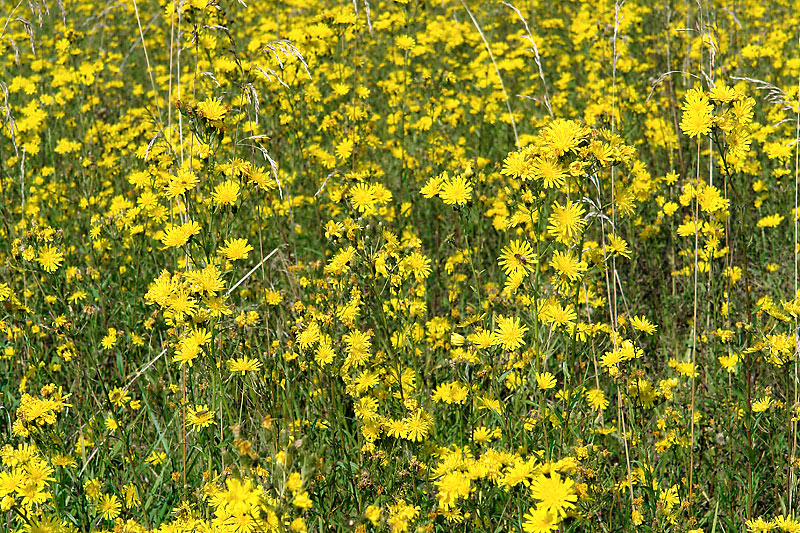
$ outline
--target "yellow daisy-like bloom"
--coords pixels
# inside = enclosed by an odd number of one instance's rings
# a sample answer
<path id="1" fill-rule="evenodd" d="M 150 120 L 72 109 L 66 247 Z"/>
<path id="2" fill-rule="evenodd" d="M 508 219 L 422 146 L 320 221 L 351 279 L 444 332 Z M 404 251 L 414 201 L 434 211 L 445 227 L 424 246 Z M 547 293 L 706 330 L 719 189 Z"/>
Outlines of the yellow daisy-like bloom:
<path id="1" fill-rule="evenodd" d="M 427 436 L 430 429 L 430 425 L 428 419 L 423 415 L 422 411 L 418 411 L 411 416 L 404 419 L 404 421 L 406 432 L 406 439 L 407 439 L 413 442 L 424 440 Z"/>
<path id="2" fill-rule="evenodd" d="M 502 250 L 498 262 L 506 275 L 509 276 L 516 273 L 522 273 L 523 275 L 535 269 L 536 255 L 532 247 L 527 241 L 518 240 L 514 240 Z"/>
<path id="3" fill-rule="evenodd" d="M 728 103 L 736 99 L 737 95 L 736 90 L 728 86 L 723 82 L 713 88 L 709 91 L 709 97 L 713 100 L 720 103 Z"/>
<path id="4" fill-rule="evenodd" d="M 501 346 L 506 350 L 510 351 L 515 350 L 523 344 L 523 336 L 528 329 L 525 325 L 520 325 L 518 317 L 499 317 L 497 329 L 492 334 L 493 339 L 492 344 Z"/>
<path id="5" fill-rule="evenodd" d="M 558 472 L 552 472 L 550 476 L 541 475 L 534 479 L 531 485 L 531 496 L 540 501 L 537 509 L 542 509 L 556 517 L 563 517 L 569 509 L 574 508 L 577 501 L 577 496 L 574 489 L 575 484 L 573 480 L 565 477 L 563 480 Z"/>
<path id="6" fill-rule="evenodd" d="M 584 225 L 583 217 L 586 212 L 579 202 L 569 202 L 563 206 L 556 202 L 553 205 L 553 211 L 548 220 L 548 230 L 549 234 L 555 237 L 557 241 L 566 244 L 570 244 L 580 233 Z"/>
<path id="7" fill-rule="evenodd" d="M 172 199 L 192 188 L 194 188 L 199 182 L 199 178 L 191 171 L 187 168 L 182 168 L 177 171 L 177 176 L 171 177 L 166 189 L 167 198 Z"/>
<path id="8" fill-rule="evenodd" d="M 757 227 L 762 228 L 773 228 L 778 226 L 782 221 L 784 217 L 778 214 L 772 214 L 774 215 L 769 215 L 762 218 L 757 222 Z"/>
<path id="9" fill-rule="evenodd" d="M 747 520 L 746 524 L 748 531 L 756 533 L 768 532 L 774 529 L 774 525 L 772 521 L 766 520 L 761 517 L 759 517 L 753 520 Z"/>
<path id="10" fill-rule="evenodd" d="M 354 143 L 352 139 L 344 139 L 338 143 L 335 148 L 335 154 L 337 158 L 341 160 L 345 160 L 349 158 L 353 151 Z"/>
<path id="11" fill-rule="evenodd" d="M 63 260 L 63 255 L 57 248 L 50 245 L 46 245 L 39 249 L 38 257 L 35 259 L 42 267 L 46 272 L 54 272 L 59 268 Z"/>
<path id="12" fill-rule="evenodd" d="M 713 121 L 712 113 L 713 107 L 704 92 L 700 89 L 695 88 L 690 90 L 687 94 L 683 107 L 683 114 L 680 126 L 683 133 L 693 138 L 708 134 L 711 129 Z"/>
<path id="13" fill-rule="evenodd" d="M 219 249 L 219 253 L 229 260 L 231 261 L 245 259 L 249 253 L 253 248 L 243 237 L 238 239 L 230 239 L 225 241 L 225 246 Z"/>
<path id="14" fill-rule="evenodd" d="M 735 102 L 732 107 L 733 114 L 736 120 L 741 124 L 752 122 L 753 116 L 753 107 L 756 101 L 752 98 L 746 98 Z"/>
<path id="15" fill-rule="evenodd" d="M 105 519 L 112 520 L 119 515 L 121 507 L 121 502 L 116 495 L 102 495 L 98 504 L 98 509 Z"/>
<path id="16" fill-rule="evenodd" d="M 381 511 L 380 507 L 373 505 L 369 505 L 366 509 L 364 513 L 365 518 L 366 518 L 371 522 L 373 526 L 377 526 L 379 522 Z"/>
<path id="17" fill-rule="evenodd" d="M 767 396 L 757 400 L 752 403 L 752 412 L 759 413 L 765 411 L 771 407 L 773 403 L 771 397 Z"/>
<path id="18" fill-rule="evenodd" d="M 576 122 L 571 120 L 556 119 L 543 131 L 541 135 L 555 156 L 560 156 L 567 152 L 576 149 L 585 136 L 588 134 L 588 128 L 582 126 Z"/>
<path id="19" fill-rule="evenodd" d="M 536 508 L 530 508 L 523 518 L 523 531 L 527 533 L 547 533 L 558 530 L 558 522 L 546 509 Z"/>
<path id="20" fill-rule="evenodd" d="M 399 263 L 399 269 L 403 275 L 413 274 L 416 280 L 420 281 L 427 278 L 431 274 L 430 259 L 417 252 L 413 252 Z"/>
<path id="21" fill-rule="evenodd" d="M 631 324 L 635 329 L 643 332 L 650 335 L 654 334 L 656 330 L 656 326 L 645 317 L 641 316 L 636 316 L 631 319 Z"/>
<path id="22" fill-rule="evenodd" d="M 568 251 L 564 252 L 556 250 L 553 255 L 550 265 L 556 270 L 563 280 L 575 281 L 580 279 L 583 273 L 587 268 L 587 264 L 574 255 L 572 251 Z"/>
<path id="23" fill-rule="evenodd" d="M 187 421 L 192 425 L 194 429 L 204 428 L 214 423 L 213 416 L 214 418 L 214 411 L 210 409 L 206 404 L 201 404 L 189 409 L 187 416 Z"/>
<path id="24" fill-rule="evenodd" d="M 537 385 L 541 390 L 547 390 L 551 389 L 555 387 L 557 383 L 555 378 L 552 373 L 548 372 L 541 373 L 536 373 L 536 377 Z"/>
<path id="25" fill-rule="evenodd" d="M 504 161 L 503 168 L 501 172 L 504 175 L 509 175 L 515 178 L 528 180 L 531 174 L 531 165 L 524 151 L 517 151 L 509 154 Z"/>
<path id="26" fill-rule="evenodd" d="M 227 361 L 230 372 L 239 372 L 244 375 L 247 372 L 258 371 L 261 367 L 261 362 L 256 359 L 243 356 L 236 359 L 231 359 Z"/>
<path id="27" fill-rule="evenodd" d="M 219 101 L 212 99 L 207 99 L 197 104 L 197 112 L 203 117 L 210 121 L 218 121 L 223 119 L 227 113 L 227 109 Z"/>
<path id="28" fill-rule="evenodd" d="M 471 199 L 472 187 L 468 180 L 463 177 L 455 177 L 443 184 L 439 195 L 445 204 L 461 206 L 466 204 Z"/>
<path id="29" fill-rule="evenodd" d="M 199 224 L 193 221 L 190 221 L 185 224 L 178 226 L 171 226 L 166 229 L 162 237 L 161 241 L 164 246 L 168 248 L 173 247 L 180 247 L 186 244 L 190 238 L 200 232 L 200 228 Z"/>
<path id="30" fill-rule="evenodd" d="M 121 407 L 125 405 L 131 398 L 130 394 L 126 390 L 119 387 L 115 387 L 115 388 L 108 392 L 109 400 L 115 405 Z"/>
<path id="31" fill-rule="evenodd" d="M 234 205 L 238 199 L 240 191 L 240 187 L 239 184 L 231 180 L 226 180 L 215 187 L 214 191 L 212 194 L 212 199 L 215 205 Z"/>
<path id="32" fill-rule="evenodd" d="M 799 522 L 790 516 L 779 515 L 774 518 L 773 522 L 775 526 L 780 530 L 786 532 L 796 532 L 800 531 L 800 522 Z"/>
<path id="33" fill-rule="evenodd" d="M 542 180 L 544 188 L 559 188 L 565 183 L 566 172 L 564 168 L 554 159 L 544 157 L 540 157 L 535 160 L 531 170 L 533 177 L 538 180 Z"/>
<path id="34" fill-rule="evenodd" d="M 313 503 L 308 494 L 309 493 L 305 491 L 297 494 L 294 498 L 292 502 L 294 506 L 303 509 L 308 509 L 312 507 Z"/>
<path id="35" fill-rule="evenodd" d="M 395 419 L 390 419 L 386 422 L 384 430 L 389 437 L 401 439 L 405 439 L 407 437 L 407 433 L 405 423 L 403 420 Z"/>
<path id="36" fill-rule="evenodd" d="M 355 208 L 360 212 L 366 212 L 371 210 L 374 206 L 376 202 L 372 187 L 365 183 L 360 183 L 350 188 L 349 193 L 349 197 Z"/>
<path id="37" fill-rule="evenodd" d="M 608 406 L 610 402 L 606 399 L 603 391 L 598 389 L 588 389 L 585 394 L 587 401 L 592 408 L 596 410 L 605 410 Z"/>
<path id="38" fill-rule="evenodd" d="M 442 509 L 448 510 L 456 506 L 460 500 L 468 498 L 470 491 L 471 485 L 469 477 L 463 472 L 454 471 L 446 474 L 434 482 L 438 489 L 437 494 L 439 505 Z"/>
<path id="39" fill-rule="evenodd" d="M 626 241 L 616 234 L 612 233 L 608 235 L 608 242 L 606 247 L 609 252 L 615 255 L 630 258 L 631 254 L 630 250 Z"/>
<path id="40" fill-rule="evenodd" d="M 429 199 L 439 195 L 444 179 L 438 176 L 429 179 L 423 188 L 419 191 L 424 197 Z"/>
<path id="41" fill-rule="evenodd" d="M 116 343 L 118 338 L 117 334 L 117 330 L 114 328 L 109 328 L 108 332 L 101 341 L 101 346 L 105 349 L 111 349 Z"/>

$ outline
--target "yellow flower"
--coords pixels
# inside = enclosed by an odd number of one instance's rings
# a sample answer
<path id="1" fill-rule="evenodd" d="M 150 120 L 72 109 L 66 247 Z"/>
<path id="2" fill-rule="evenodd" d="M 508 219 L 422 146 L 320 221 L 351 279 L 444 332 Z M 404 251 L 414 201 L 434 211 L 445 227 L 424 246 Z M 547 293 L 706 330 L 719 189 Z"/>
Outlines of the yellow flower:
<path id="1" fill-rule="evenodd" d="M 472 186 L 467 179 L 461 176 L 456 176 L 442 184 L 439 196 L 446 205 L 452 205 L 461 206 L 466 204 L 471 198 Z"/>
<path id="2" fill-rule="evenodd" d="M 530 171 L 533 177 L 538 180 L 542 180 L 544 188 L 559 188 L 565 183 L 566 171 L 555 159 L 544 157 L 539 157 L 534 160 Z"/>
<path id="3" fill-rule="evenodd" d="M 530 508 L 523 518 L 523 531 L 526 533 L 549 533 L 558 529 L 558 520 L 544 508 L 538 507 L 536 508 Z"/>
<path id="4" fill-rule="evenodd" d="M 37 261 L 46 272 L 55 272 L 60 266 L 63 260 L 63 254 L 56 248 L 50 245 L 45 245 L 39 249 Z"/>
<path id="5" fill-rule="evenodd" d="M 219 253 L 229 260 L 231 261 L 245 259 L 249 253 L 254 248 L 243 238 L 236 239 L 225 240 L 225 246 L 219 249 Z"/>
<path id="6" fill-rule="evenodd" d="M 459 500 L 468 498 L 470 491 L 470 479 L 462 472 L 454 471 L 446 474 L 434 482 L 437 487 L 437 495 L 439 506 L 443 509 L 447 510 L 457 505 Z"/>
<path id="7" fill-rule="evenodd" d="M 131 397 L 127 390 L 119 387 L 114 387 L 108 394 L 110 402 L 118 407 L 122 407 L 130 401 Z"/>
<path id="8" fill-rule="evenodd" d="M 552 373 L 548 372 L 538 373 L 537 371 L 536 375 L 536 379 L 538 387 L 542 390 L 547 390 L 551 389 L 555 387 L 557 383 L 555 378 Z"/>
<path id="9" fill-rule="evenodd" d="M 664 204 L 663 209 L 664 214 L 669 217 L 673 215 L 676 211 L 678 208 L 678 204 L 674 202 L 670 201 Z"/>
<path id="10" fill-rule="evenodd" d="M 770 408 L 773 402 L 771 397 L 767 396 L 763 396 L 765 397 L 759 399 L 752 403 L 752 412 L 758 413 L 763 412 Z"/>
<path id="11" fill-rule="evenodd" d="M 515 350 L 523 344 L 523 337 L 528 328 L 519 324 L 519 318 L 515 317 L 501 317 L 498 318 L 498 323 L 497 327 L 492 334 L 493 339 L 492 344 L 502 346 L 503 349 L 510 351 Z"/>
<path id="12" fill-rule="evenodd" d="M 502 174 L 511 176 L 520 179 L 529 180 L 532 176 L 532 164 L 528 159 L 525 151 L 517 151 L 509 154 L 504 161 L 503 165 Z"/>
<path id="13" fill-rule="evenodd" d="M 292 502 L 294 506 L 303 509 L 309 509 L 314 505 L 310 498 L 307 491 L 303 491 L 295 495 L 295 496 Z"/>
<path id="14" fill-rule="evenodd" d="M 591 407 L 596 410 L 604 410 L 609 406 L 609 401 L 606 399 L 603 391 L 598 389 L 588 389 L 585 394 L 588 402 Z"/>
<path id="15" fill-rule="evenodd" d="M 585 211 L 582 205 L 577 202 L 568 202 L 563 206 L 556 201 L 552 207 L 552 213 L 548 219 L 548 233 L 556 238 L 557 241 L 565 244 L 569 244 L 578 237 L 583 228 L 584 224 L 583 218 Z"/>
<path id="16" fill-rule="evenodd" d="M 302 482 L 302 477 L 300 473 L 296 472 L 290 474 L 285 486 L 290 492 L 295 493 L 301 488 Z"/>
<path id="17" fill-rule="evenodd" d="M 336 145 L 335 150 L 335 154 L 337 158 L 341 160 L 345 160 L 349 158 L 353 152 L 354 144 L 353 139 L 345 138 Z"/>
<path id="18" fill-rule="evenodd" d="M 366 519 L 371 522 L 373 526 L 377 526 L 380 518 L 381 512 L 380 507 L 373 505 L 369 505 L 366 509 L 364 514 Z"/>
<path id="19" fill-rule="evenodd" d="M 683 106 L 683 113 L 680 125 L 682 132 L 693 138 L 708 134 L 713 124 L 712 115 L 713 106 L 709 102 L 707 97 L 701 89 L 695 88 L 688 91 Z"/>
<path id="20" fill-rule="evenodd" d="M 239 184 L 231 180 L 226 180 L 215 187 L 214 191 L 212 194 L 212 199 L 215 205 L 226 205 L 230 206 L 235 204 L 239 196 L 240 188 Z"/>
<path id="21" fill-rule="evenodd" d="M 213 417 L 215 413 L 206 404 L 199 404 L 201 405 L 196 405 L 188 410 L 186 421 L 193 426 L 194 429 L 204 428 L 214 423 Z"/>
<path id="22" fill-rule="evenodd" d="M 569 151 L 575 150 L 583 139 L 590 131 L 585 127 L 572 120 L 556 119 L 542 131 L 541 135 L 554 155 L 558 157 Z"/>
<path id="23" fill-rule="evenodd" d="M 174 247 L 178 248 L 184 246 L 192 236 L 199 234 L 200 230 L 199 224 L 193 221 L 190 221 L 179 226 L 171 226 L 166 229 L 161 240 L 162 244 L 167 248 Z"/>
<path id="24" fill-rule="evenodd" d="M 292 520 L 289 526 L 292 532 L 297 533 L 307 533 L 307 527 L 303 518 L 299 517 Z"/>
<path id="25" fill-rule="evenodd" d="M 757 227 L 762 228 L 772 228 L 776 227 L 781 223 L 784 218 L 783 216 L 776 214 L 772 214 L 774 215 L 769 215 L 762 218 L 757 222 Z"/>
<path id="26" fill-rule="evenodd" d="M 114 328 L 109 328 L 108 332 L 103 338 L 101 342 L 101 346 L 105 349 L 110 349 L 116 344 L 117 340 L 117 330 Z"/>
<path id="27" fill-rule="evenodd" d="M 448 404 L 454 403 L 463 404 L 466 399 L 469 389 L 458 382 L 442 383 L 433 391 L 432 398 L 433 402 L 444 402 Z"/>
<path id="28" fill-rule="evenodd" d="M 366 183 L 359 183 L 352 187 L 351 187 L 348 194 L 353 205 L 361 213 L 370 212 L 375 205 L 376 199 L 373 193 L 373 189 Z"/>
<path id="29" fill-rule="evenodd" d="M 563 517 L 567 511 L 575 507 L 577 496 L 574 489 L 574 481 L 568 477 L 562 478 L 558 472 L 552 472 L 550 476 L 540 475 L 532 481 L 530 493 L 534 499 L 540 500 L 538 508 L 543 509 L 557 517 Z"/>
<path id="30" fill-rule="evenodd" d="M 100 499 L 98 503 L 98 510 L 106 520 L 112 520 L 120 515 L 121 503 L 119 499 L 116 495 L 104 495 Z"/>
<path id="31" fill-rule="evenodd" d="M 656 326 L 652 323 L 644 316 L 634 316 L 631 320 L 631 325 L 636 329 L 650 335 L 654 334 L 656 330 Z"/>
<path id="32" fill-rule="evenodd" d="M 614 255 L 623 257 L 630 258 L 631 252 L 626 241 L 615 233 L 608 234 L 608 239 L 607 250 Z"/>
<path id="33" fill-rule="evenodd" d="M 243 375 L 247 372 L 258 371 L 261 367 L 261 363 L 259 360 L 243 356 L 237 359 L 229 359 L 227 362 L 230 372 L 239 372 Z"/>
<path id="34" fill-rule="evenodd" d="M 197 112 L 203 117 L 210 121 L 218 121 L 224 118 L 228 110 L 219 101 L 212 99 L 207 99 L 197 104 Z"/>
<path id="35" fill-rule="evenodd" d="M 527 241 L 519 240 L 514 240 L 502 250 L 498 262 L 506 275 L 509 276 L 520 271 L 523 275 L 528 272 L 533 271 L 536 266 L 536 255 L 531 246 Z"/>
<path id="36" fill-rule="evenodd" d="M 728 103 L 734 100 L 737 96 L 736 90 L 728 86 L 723 82 L 713 87 L 709 92 L 709 97 L 719 103 Z"/>
<path id="37" fill-rule="evenodd" d="M 187 168 L 182 167 L 177 172 L 176 176 L 171 177 L 166 187 L 166 195 L 168 199 L 173 199 L 178 196 L 193 188 L 199 183 L 199 179 L 192 171 Z M 150 208 L 157 199 L 150 193 L 143 193 L 140 197 L 138 204 Z"/>
<path id="38" fill-rule="evenodd" d="M 755 533 L 762 533 L 770 531 L 775 527 L 772 521 L 766 520 L 761 517 L 759 517 L 753 520 L 747 520 L 746 525 L 749 531 Z"/>
<path id="39" fill-rule="evenodd" d="M 396 46 L 402 50 L 410 50 L 415 46 L 415 42 L 414 38 L 404 34 L 398 36 L 395 40 Z"/>
<path id="40" fill-rule="evenodd" d="M 556 250 L 553 254 L 550 264 L 557 272 L 563 280 L 574 281 L 580 280 L 583 272 L 587 269 L 587 264 L 575 256 L 571 250 L 564 252 Z"/>

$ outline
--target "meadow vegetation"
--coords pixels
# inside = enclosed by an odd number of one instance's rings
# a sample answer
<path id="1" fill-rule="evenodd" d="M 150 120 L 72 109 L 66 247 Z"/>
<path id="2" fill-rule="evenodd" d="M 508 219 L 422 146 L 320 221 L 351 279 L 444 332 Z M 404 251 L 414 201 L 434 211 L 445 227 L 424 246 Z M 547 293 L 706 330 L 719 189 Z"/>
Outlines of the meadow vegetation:
<path id="1" fill-rule="evenodd" d="M 0 532 L 456 532 L 798 532 L 798 357 L 798 173 L 800 5 L 783 0 L 613 1 L 337 0 L 24 0 L 4 3 L 0 28 Z"/>

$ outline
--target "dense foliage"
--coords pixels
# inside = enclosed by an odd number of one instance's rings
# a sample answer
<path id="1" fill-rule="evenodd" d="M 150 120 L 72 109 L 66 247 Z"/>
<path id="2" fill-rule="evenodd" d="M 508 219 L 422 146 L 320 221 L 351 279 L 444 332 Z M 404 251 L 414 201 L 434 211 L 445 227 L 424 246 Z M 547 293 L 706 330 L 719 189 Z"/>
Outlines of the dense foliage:
<path id="1" fill-rule="evenodd" d="M 124 0 L 27 0 L 6 4 L 0 34 L 0 210 L 0 532 L 484 531 L 488 532 L 615 531 L 688 532 L 797 530 L 798 488 L 798 173 L 800 4 L 788 2 L 529 1 L 516 3 L 439 0 Z"/>

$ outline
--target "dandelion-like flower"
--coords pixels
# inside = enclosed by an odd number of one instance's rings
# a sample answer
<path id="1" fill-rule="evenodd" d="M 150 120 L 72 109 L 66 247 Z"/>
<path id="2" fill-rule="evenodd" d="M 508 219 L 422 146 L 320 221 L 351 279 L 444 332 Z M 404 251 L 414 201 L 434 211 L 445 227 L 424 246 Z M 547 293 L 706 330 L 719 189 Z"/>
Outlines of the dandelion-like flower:
<path id="1" fill-rule="evenodd" d="M 523 531 L 527 533 L 549 533 L 558 530 L 558 522 L 546 509 L 540 508 L 532 508 L 523 516 Z"/>
<path id="2" fill-rule="evenodd" d="M 446 181 L 442 186 L 439 195 L 445 204 L 460 206 L 464 205 L 471 199 L 472 187 L 468 180 L 464 177 L 458 176 Z"/>
<path id="3" fill-rule="evenodd" d="M 223 119 L 227 113 L 227 109 L 219 101 L 212 99 L 207 99 L 197 104 L 197 112 L 203 117 L 210 121 L 218 121 Z"/>
<path id="4" fill-rule="evenodd" d="M 563 517 L 567 511 L 575 507 L 575 502 L 577 502 L 577 496 L 574 489 L 574 481 L 569 478 L 562 478 L 558 472 L 552 472 L 549 476 L 541 475 L 534 479 L 531 485 L 531 496 L 540 501 L 538 508 L 543 509 L 557 517 Z"/>
<path id="5" fill-rule="evenodd" d="M 553 205 L 552 213 L 548 219 L 548 232 L 551 236 L 555 237 L 557 241 L 565 244 L 569 244 L 578 237 L 583 228 L 584 224 L 583 218 L 585 211 L 582 205 L 577 202 L 568 202 L 563 206 L 556 201 Z"/>
<path id="6" fill-rule="evenodd" d="M 683 133 L 693 138 L 710 133 L 713 121 L 712 116 L 713 107 L 704 92 L 700 89 L 694 88 L 687 93 L 683 107 L 683 112 L 680 126 Z"/>
<path id="7" fill-rule="evenodd" d="M 243 356 L 242 357 L 228 360 L 227 362 L 230 372 L 239 372 L 243 375 L 248 372 L 254 372 L 259 370 L 262 366 L 260 361 L 256 359 Z"/>
<path id="8" fill-rule="evenodd" d="M 239 196 L 240 188 L 239 184 L 231 180 L 226 180 L 216 186 L 212 195 L 212 199 L 215 205 L 224 205 L 231 206 L 235 204 Z"/>
<path id="9" fill-rule="evenodd" d="M 249 253 L 254 248 L 243 238 L 238 238 L 225 241 L 225 246 L 219 249 L 219 253 L 227 259 L 231 261 L 245 259 Z"/>
<path id="10" fill-rule="evenodd" d="M 532 166 L 531 173 L 534 178 L 542 181 L 545 188 L 559 188 L 564 185 L 567 172 L 557 160 L 546 157 L 538 157 L 534 162 Z"/>
<path id="11" fill-rule="evenodd" d="M 510 351 L 515 350 L 523 344 L 523 336 L 528 329 L 525 325 L 520 325 L 518 317 L 500 317 L 498 320 L 498 326 L 492 335 L 493 339 L 492 344 L 502 346 L 503 349 Z"/>
<path id="12" fill-rule="evenodd" d="M 60 266 L 63 260 L 63 255 L 57 248 L 50 245 L 46 245 L 39 249 L 37 261 L 46 272 L 55 272 Z"/>
<path id="13" fill-rule="evenodd" d="M 523 275 L 533 270 L 536 266 L 536 256 L 531 245 L 527 241 L 519 240 L 514 240 L 502 250 L 498 262 L 506 275 L 509 276 L 516 273 L 522 273 Z"/>
<path id="14" fill-rule="evenodd" d="M 572 120 L 556 119 L 543 131 L 541 135 L 555 156 L 560 156 L 567 152 L 574 150 L 588 133 L 588 129 Z"/>
<path id="15" fill-rule="evenodd" d="M 214 423 L 213 416 L 214 418 L 214 411 L 210 409 L 207 405 L 204 404 L 200 405 L 196 405 L 189 409 L 186 420 L 196 429 L 202 429 Z"/>

